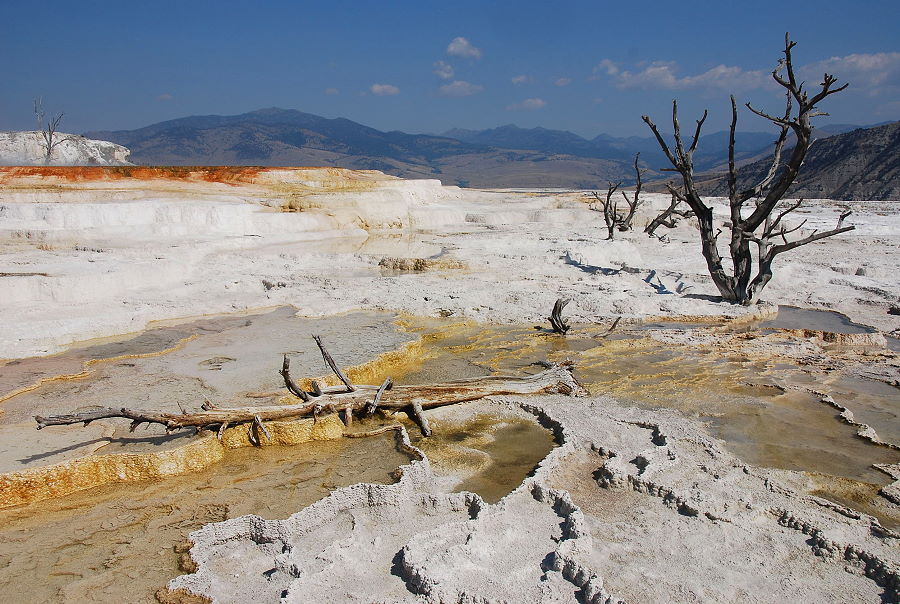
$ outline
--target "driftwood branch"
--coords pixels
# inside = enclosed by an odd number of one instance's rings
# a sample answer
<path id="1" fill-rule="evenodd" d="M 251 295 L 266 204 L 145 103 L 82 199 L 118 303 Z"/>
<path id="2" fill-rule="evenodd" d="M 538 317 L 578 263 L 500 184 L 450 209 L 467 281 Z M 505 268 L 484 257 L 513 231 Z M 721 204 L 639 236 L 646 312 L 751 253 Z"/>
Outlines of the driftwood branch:
<path id="1" fill-rule="evenodd" d="M 284 354 L 282 368 L 279 372 L 282 376 L 284 380 L 285 386 L 291 393 L 305 401 L 308 402 L 310 399 L 309 395 L 296 384 L 290 375 L 290 360 L 287 354 Z"/>
<path id="2" fill-rule="evenodd" d="M 371 417 L 375 412 L 385 391 L 390 390 L 393 386 L 392 378 L 386 378 L 375 394 L 374 399 L 365 407 L 363 415 L 365 417 Z"/>
<path id="3" fill-rule="evenodd" d="M 391 386 L 387 380 L 380 386 L 356 384 L 351 392 L 345 387 L 331 387 L 323 389 L 322 397 L 292 405 L 257 406 L 205 409 L 194 412 L 178 413 L 126 408 L 108 408 L 79 413 L 50 416 L 34 416 L 38 429 L 55 425 L 88 424 L 99 419 L 124 418 L 132 421 L 132 430 L 143 423 L 163 425 L 169 431 L 187 428 L 216 430 L 220 439 L 228 426 L 249 424 L 251 441 L 261 445 L 261 436 L 272 439 L 263 422 L 304 418 L 314 418 L 324 412 L 360 413 L 371 406 L 391 411 L 411 412 L 414 419 L 425 410 L 458 403 L 476 400 L 489 396 L 548 393 L 578 395 L 584 392 L 572 375 L 574 364 L 570 361 L 565 361 L 537 374 L 526 376 L 491 376 L 460 380 L 439 384 L 415 386 Z M 424 432 L 430 429 L 426 422 L 419 422 Z M 377 401 L 373 406 L 373 392 Z"/>
<path id="4" fill-rule="evenodd" d="M 431 436 L 432 432 L 426 417 L 424 416 L 422 404 L 418 401 L 413 401 L 409 408 L 405 409 L 407 414 L 419 427 L 423 436 L 427 437 Z"/>

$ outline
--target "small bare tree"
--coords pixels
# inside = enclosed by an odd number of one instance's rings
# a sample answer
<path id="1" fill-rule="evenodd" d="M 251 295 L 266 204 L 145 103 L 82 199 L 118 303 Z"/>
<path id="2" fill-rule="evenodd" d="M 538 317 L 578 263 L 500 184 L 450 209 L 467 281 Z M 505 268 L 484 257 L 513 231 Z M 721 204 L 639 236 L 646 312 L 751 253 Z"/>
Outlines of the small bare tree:
<path id="1" fill-rule="evenodd" d="M 789 241 L 787 235 L 798 230 L 804 223 L 789 229 L 782 222 L 785 216 L 799 207 L 803 200 L 788 205 L 775 214 L 779 204 L 796 177 L 812 141 L 811 117 L 827 114 L 816 111 L 816 105 L 829 96 L 845 89 L 848 84 L 832 89 L 837 78 L 826 73 L 818 91 L 811 97 L 805 91 L 803 82 L 798 83 L 794 70 L 791 51 L 796 44 L 786 33 L 784 55 L 772 73 L 775 82 L 786 90 L 786 107 L 783 116 L 773 116 L 747 105 L 752 112 L 767 119 L 780 128 L 780 134 L 775 143 L 772 164 L 766 176 L 754 186 L 742 191 L 738 191 L 734 152 L 737 111 L 735 99 L 731 97 L 732 116 L 729 140 L 728 175 L 730 222 L 726 223 L 730 231 L 729 253 L 734 267 L 730 273 L 725 268 L 717 246 L 717 238 L 722 231 L 714 226 L 712 208 L 702 200 L 695 186 L 692 159 L 707 112 L 698 120 L 691 145 L 686 149 L 681 135 L 677 112 L 677 101 L 673 101 L 674 153 L 649 117 L 643 116 L 674 169 L 683 179 L 683 191 L 670 190 L 686 203 L 697 216 L 701 237 L 701 247 L 711 276 L 724 300 L 747 305 L 754 304 L 772 276 L 772 262 L 777 255 L 803 245 L 854 229 L 842 224 L 849 212 L 841 215 L 836 228 Z M 795 135 L 796 142 L 786 163 L 782 164 L 782 154 L 790 131 Z M 750 243 L 757 245 L 755 276 L 753 272 L 753 256 Z M 752 200 L 748 216 L 744 215 L 745 204 Z M 797 114 L 792 111 L 796 102 Z"/>
<path id="2" fill-rule="evenodd" d="M 639 168 L 639 159 L 640 153 L 636 153 L 634 160 L 634 168 L 636 176 L 636 186 L 633 198 L 629 199 L 625 191 L 620 191 L 627 205 L 628 210 L 620 214 L 618 205 L 612 197 L 621 185 L 621 181 L 617 183 L 609 182 L 605 200 L 596 192 L 592 193 L 604 216 L 604 220 L 608 230 L 607 240 L 612 240 L 616 229 L 622 232 L 631 231 L 636 210 L 640 203 L 640 194 L 642 186 L 642 174 L 645 170 Z"/>
<path id="3" fill-rule="evenodd" d="M 664 226 L 667 228 L 674 228 L 677 224 L 679 218 L 687 218 L 693 216 L 693 212 L 689 208 L 683 209 L 679 207 L 684 197 L 675 189 L 671 183 L 667 183 L 671 196 L 670 205 L 657 216 L 652 221 L 646 225 L 644 232 L 651 236 L 655 236 L 654 233 L 659 226 Z"/>
<path id="4" fill-rule="evenodd" d="M 44 162 L 49 165 L 54 149 L 59 145 L 67 141 L 77 139 L 77 136 L 70 136 L 59 138 L 57 131 L 64 114 L 61 112 L 49 120 L 45 122 L 46 114 L 43 107 L 42 98 L 40 97 L 34 99 L 34 112 L 37 124 L 37 129 L 41 134 L 45 153 Z"/>
<path id="5" fill-rule="evenodd" d="M 622 218 L 618 213 L 617 205 L 613 197 L 621 183 L 608 182 L 608 186 L 605 199 L 596 191 L 592 193 L 596 201 L 595 210 L 599 206 L 598 210 L 603 213 L 604 220 L 608 230 L 608 235 L 607 240 L 613 240 L 615 230 L 619 222 Z"/>

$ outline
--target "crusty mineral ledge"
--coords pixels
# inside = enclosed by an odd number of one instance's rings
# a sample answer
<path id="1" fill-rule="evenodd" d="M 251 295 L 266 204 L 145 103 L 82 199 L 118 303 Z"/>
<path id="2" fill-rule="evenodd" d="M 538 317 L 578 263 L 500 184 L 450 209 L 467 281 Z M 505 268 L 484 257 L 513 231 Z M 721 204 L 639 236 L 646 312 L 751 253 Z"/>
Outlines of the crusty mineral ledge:
<path id="1" fill-rule="evenodd" d="M 792 489 L 802 475 L 750 467 L 732 457 L 696 423 L 671 413 L 625 408 L 606 398 L 574 399 L 555 397 L 504 397 L 493 404 L 522 407 L 554 431 L 560 444 L 523 484 L 494 506 L 471 493 L 440 493 L 426 458 L 403 467 L 403 478 L 395 485 L 355 485 L 338 491 L 283 521 L 269 521 L 251 515 L 207 526 L 191 535 L 196 572 L 176 578 L 158 595 L 163 602 L 217 601 L 476 602 L 722 602 L 817 601 L 896 602 L 898 598 L 898 537 L 871 518 Z"/>

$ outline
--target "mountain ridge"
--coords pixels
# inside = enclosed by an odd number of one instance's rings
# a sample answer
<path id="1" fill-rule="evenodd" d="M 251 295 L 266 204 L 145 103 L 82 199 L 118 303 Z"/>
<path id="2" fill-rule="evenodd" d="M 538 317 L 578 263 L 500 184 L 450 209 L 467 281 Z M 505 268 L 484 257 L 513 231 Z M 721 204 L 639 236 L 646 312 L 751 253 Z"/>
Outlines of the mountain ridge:
<path id="1" fill-rule="evenodd" d="M 900 199 L 900 121 L 869 128 L 860 128 L 816 140 L 810 148 L 795 183 L 788 189 L 787 196 L 794 198 L 822 198 L 853 201 L 858 200 L 882 201 Z M 738 189 L 745 189 L 762 180 L 771 165 L 772 154 L 738 169 Z M 707 195 L 727 196 L 727 183 L 724 175 L 715 175 L 699 184 L 700 193 Z"/>
<path id="2" fill-rule="evenodd" d="M 131 149 L 131 162 L 155 165 L 335 166 L 356 169 L 374 169 L 405 178 L 439 178 L 447 184 L 481 187 L 552 187 L 602 189 L 611 181 L 632 184 L 634 176 L 632 164 L 635 153 L 641 152 L 641 164 L 651 170 L 644 177 L 648 182 L 661 175 L 655 171 L 669 166 L 654 137 L 615 137 L 602 133 L 590 140 L 569 131 L 544 128 L 520 128 L 515 123 L 482 130 L 455 128 L 440 134 L 411 134 L 396 130 L 384 132 L 345 118 L 327 118 L 293 109 L 271 107 L 236 115 L 198 115 L 173 119 L 130 130 L 88 132 L 87 137 L 112 141 Z M 720 170 L 727 157 L 728 131 L 719 131 L 701 136 L 694 160 L 698 174 Z M 770 153 L 775 133 L 739 132 L 736 138 L 737 165 L 751 164 Z M 854 128 L 845 123 L 816 129 L 819 136 Z"/>

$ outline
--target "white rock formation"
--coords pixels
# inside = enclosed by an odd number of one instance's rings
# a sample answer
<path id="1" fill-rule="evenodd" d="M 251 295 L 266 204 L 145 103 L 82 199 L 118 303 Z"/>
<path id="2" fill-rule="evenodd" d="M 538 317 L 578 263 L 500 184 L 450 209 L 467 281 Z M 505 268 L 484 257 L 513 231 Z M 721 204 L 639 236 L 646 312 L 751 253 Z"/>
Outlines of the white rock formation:
<path id="1" fill-rule="evenodd" d="M 54 147 L 50 162 L 45 161 L 46 145 L 40 131 L 14 132 L 0 132 L 0 165 L 14 166 L 21 165 L 55 165 L 59 166 L 102 165 L 134 165 L 127 161 L 130 151 L 125 147 L 111 142 L 89 139 L 82 136 L 64 133 L 55 133 L 55 140 L 69 139 Z"/>

